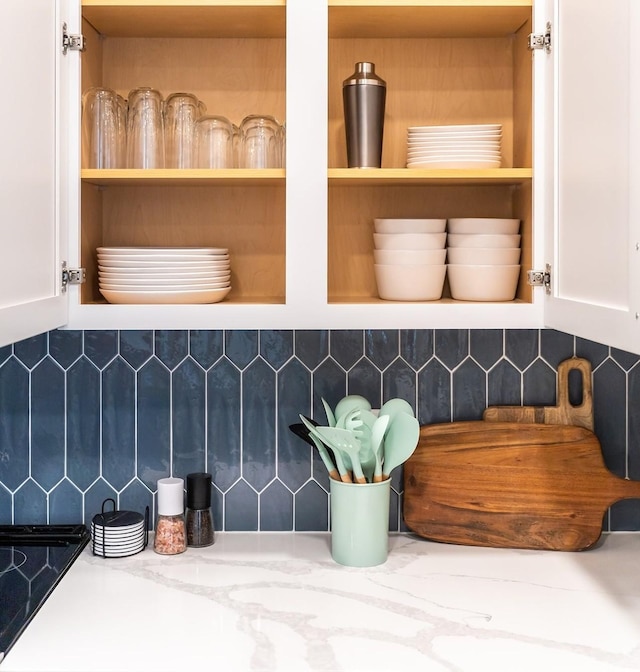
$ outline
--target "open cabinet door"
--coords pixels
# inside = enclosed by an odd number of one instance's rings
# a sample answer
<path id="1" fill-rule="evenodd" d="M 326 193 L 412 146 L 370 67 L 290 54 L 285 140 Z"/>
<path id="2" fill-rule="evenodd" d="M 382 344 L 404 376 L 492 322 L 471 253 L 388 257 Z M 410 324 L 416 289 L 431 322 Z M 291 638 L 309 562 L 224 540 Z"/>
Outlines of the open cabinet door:
<path id="1" fill-rule="evenodd" d="M 551 290 L 545 305 L 545 325 L 617 348 L 640 354 L 640 238 L 639 178 L 640 144 L 640 49 L 636 41 L 640 26 L 640 4 L 635 0 L 556 0 L 552 22 L 552 47 L 546 66 L 553 69 L 553 185 L 545 185 L 545 197 L 552 197 L 546 208 L 545 252 L 551 266 Z"/>
<path id="2" fill-rule="evenodd" d="M 64 134 L 70 131 L 69 124 L 62 122 L 61 109 L 65 79 L 60 75 L 64 65 L 62 51 L 62 22 L 59 3 L 53 0 L 3 0 L 0 10 L 6 30 L 0 43 L 0 87 L 3 93 L 0 114 L 0 346 L 8 344 L 65 324 L 67 317 L 67 299 L 62 291 L 60 250 L 65 244 L 61 228 L 67 218 L 69 206 Z"/>

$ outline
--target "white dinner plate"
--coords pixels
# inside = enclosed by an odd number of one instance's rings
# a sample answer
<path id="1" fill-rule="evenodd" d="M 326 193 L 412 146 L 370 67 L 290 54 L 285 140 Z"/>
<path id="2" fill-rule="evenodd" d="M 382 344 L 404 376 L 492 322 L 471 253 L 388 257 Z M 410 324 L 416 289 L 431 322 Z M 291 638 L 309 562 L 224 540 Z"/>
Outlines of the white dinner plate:
<path id="1" fill-rule="evenodd" d="M 408 127 L 408 132 L 422 132 L 426 133 L 441 132 L 467 132 L 490 131 L 501 130 L 503 124 L 499 123 L 493 124 L 469 124 L 461 125 L 457 124 L 451 125 L 419 126 L 414 126 Z"/>
<path id="2" fill-rule="evenodd" d="M 215 303 L 223 300 L 232 288 L 229 287 L 221 289 L 182 291 L 129 291 L 111 290 L 99 289 L 103 295 L 110 303 L 119 304 L 204 304 Z"/>
<path id="3" fill-rule="evenodd" d="M 444 150 L 438 149 L 439 150 L 428 151 L 408 152 L 407 155 L 409 159 L 421 158 L 425 159 L 453 157 L 458 158 L 488 158 L 497 159 L 501 158 L 501 152 L 481 151 Z"/>
<path id="4" fill-rule="evenodd" d="M 141 246 L 137 247 L 98 247 L 96 252 L 101 253 L 125 255 L 134 254 L 134 255 L 143 254 L 153 255 L 158 254 L 200 255 L 215 255 L 228 254 L 228 248 L 202 247 L 154 247 Z"/>
<path id="5" fill-rule="evenodd" d="M 123 268 L 140 272 L 158 272 L 157 269 L 176 270 L 206 270 L 213 269 L 228 268 L 230 264 L 229 260 L 203 262 L 199 261 L 171 261 L 141 260 L 121 260 L 101 259 L 99 262 L 99 269 L 116 268 Z"/>
<path id="6" fill-rule="evenodd" d="M 100 274 L 99 279 L 100 284 L 124 284 L 133 285 L 142 288 L 149 285 L 157 285 L 162 287 L 173 285 L 208 285 L 212 283 L 219 283 L 230 279 L 230 272 L 224 272 L 215 277 L 203 278 L 155 278 L 123 276 L 115 276 L 107 277 L 103 274 Z"/>
<path id="7" fill-rule="evenodd" d="M 99 270 L 99 277 L 107 279 L 111 278 L 123 280 L 153 279 L 172 280 L 179 280 L 183 281 L 200 279 L 205 280 L 216 280 L 231 273 L 228 266 L 223 268 L 200 271 L 164 271 L 157 272 L 156 269 L 151 269 L 151 272 L 133 272 L 129 269 L 118 269 L 110 268 L 107 270 Z"/>
<path id="8" fill-rule="evenodd" d="M 145 255 L 138 255 L 134 254 L 126 255 L 121 255 L 106 253 L 97 253 L 98 262 L 107 261 L 134 261 L 141 260 L 167 262 L 193 262 L 223 261 L 229 258 L 227 256 L 197 255 L 167 255 L 163 254 Z"/>
<path id="9" fill-rule="evenodd" d="M 447 159 L 441 160 L 427 161 L 407 163 L 407 167 L 413 169 L 476 169 L 499 168 L 501 163 L 499 160 L 495 161 L 484 160 L 472 161 L 468 160 L 464 161 L 459 161 Z"/>
<path id="10" fill-rule="evenodd" d="M 502 135 L 501 131 L 480 131 L 482 132 L 470 133 L 409 133 L 407 137 L 407 141 L 432 140 L 466 139 L 471 140 L 501 139 Z"/>
<path id="11" fill-rule="evenodd" d="M 146 292 L 160 292 L 164 291 L 179 292 L 199 291 L 210 290 L 223 289 L 230 286 L 229 280 L 225 280 L 218 282 L 214 282 L 203 285 L 176 284 L 168 285 L 142 285 L 122 283 L 111 283 L 99 282 L 99 288 L 109 291 L 116 291 L 135 292 L 139 291 Z"/>

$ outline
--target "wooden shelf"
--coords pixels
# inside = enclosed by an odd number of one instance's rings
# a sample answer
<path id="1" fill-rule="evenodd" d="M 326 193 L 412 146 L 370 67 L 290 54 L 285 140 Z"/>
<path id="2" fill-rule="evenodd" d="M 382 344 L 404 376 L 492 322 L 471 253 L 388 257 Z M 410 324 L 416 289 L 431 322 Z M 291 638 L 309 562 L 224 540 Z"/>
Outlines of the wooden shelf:
<path id="1" fill-rule="evenodd" d="M 439 0 L 356 0 L 329 0 L 329 34 L 331 38 L 440 37 L 501 37 L 513 34 L 531 18 L 532 0 Z"/>
<path id="2" fill-rule="evenodd" d="M 134 37 L 244 37 L 281 38 L 285 37 L 286 15 L 286 0 L 186 0 L 179 2 L 175 0 L 82 0 L 82 15 L 103 36 Z"/>
<path id="3" fill-rule="evenodd" d="M 405 168 L 391 169 L 352 169 L 328 169 L 328 176 L 330 184 L 345 186 L 364 186 L 385 185 L 389 186 L 408 185 L 478 185 L 523 184 L 531 181 L 533 172 L 531 168 L 486 169 L 480 170 L 454 169 L 409 169 Z"/>
<path id="4" fill-rule="evenodd" d="M 82 169 L 81 174 L 81 180 L 86 183 L 102 186 L 273 186 L 284 185 L 285 179 L 285 169 L 279 169 L 120 169 L 110 170 L 92 169 Z"/>

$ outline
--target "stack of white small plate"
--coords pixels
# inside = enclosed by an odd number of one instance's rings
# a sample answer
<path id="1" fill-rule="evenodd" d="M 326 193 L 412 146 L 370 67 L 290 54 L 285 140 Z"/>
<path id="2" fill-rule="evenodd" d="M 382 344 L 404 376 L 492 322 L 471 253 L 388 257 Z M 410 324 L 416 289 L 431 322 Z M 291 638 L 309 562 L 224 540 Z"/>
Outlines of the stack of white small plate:
<path id="1" fill-rule="evenodd" d="M 130 511 L 119 511 L 118 510 L 94 515 L 91 525 L 92 548 L 93 554 L 105 557 L 124 557 L 138 553 L 145 548 L 147 538 L 145 522 L 145 518 L 142 514 Z"/>
<path id="2" fill-rule="evenodd" d="M 417 169 L 453 168 L 476 169 L 501 167 L 501 146 L 502 124 L 479 124 L 473 125 L 417 126 L 408 128 L 407 167 Z"/>
<path id="3" fill-rule="evenodd" d="M 481 218 L 448 219 L 447 258 L 447 271 L 452 299 L 475 301 L 509 301 L 514 299 L 520 275 L 520 219 Z"/>
<path id="4" fill-rule="evenodd" d="M 98 247 L 97 252 L 100 293 L 111 303 L 128 304 L 194 304 L 215 303 L 221 301 L 230 292 L 230 263 L 228 249 L 207 247 L 202 248 L 190 247 L 173 248 L 163 247 Z"/>

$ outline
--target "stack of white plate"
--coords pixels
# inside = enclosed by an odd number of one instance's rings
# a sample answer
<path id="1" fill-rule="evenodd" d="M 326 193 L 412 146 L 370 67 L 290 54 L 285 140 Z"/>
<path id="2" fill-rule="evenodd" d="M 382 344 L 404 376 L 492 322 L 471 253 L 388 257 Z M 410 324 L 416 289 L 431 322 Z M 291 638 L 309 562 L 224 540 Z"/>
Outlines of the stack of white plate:
<path id="1" fill-rule="evenodd" d="M 146 546 L 147 536 L 145 518 L 142 514 L 130 511 L 121 511 L 117 510 L 94 515 L 91 525 L 92 548 L 93 554 L 105 557 L 124 557 L 135 554 L 143 550 Z"/>
<path id="2" fill-rule="evenodd" d="M 478 218 L 461 218 L 448 220 L 447 271 L 452 299 L 475 301 L 508 301 L 514 299 L 520 274 L 520 245 L 521 237 L 519 233 L 520 220 L 516 219 Z"/>
<path id="3" fill-rule="evenodd" d="M 230 263 L 228 249 L 207 247 L 200 248 L 192 247 L 171 248 L 165 247 L 98 247 L 97 252 L 100 293 L 111 303 L 128 304 L 194 304 L 215 303 L 221 301 L 230 292 Z"/>
<path id="4" fill-rule="evenodd" d="M 379 297 L 386 300 L 409 301 L 437 300 L 441 298 L 446 270 L 445 261 L 446 219 L 374 219 L 374 269 Z"/>
<path id="5" fill-rule="evenodd" d="M 462 168 L 469 169 L 498 168 L 501 164 L 501 146 L 502 124 L 480 124 L 470 125 L 420 126 L 408 128 L 407 167 L 416 169 L 443 168 Z"/>

